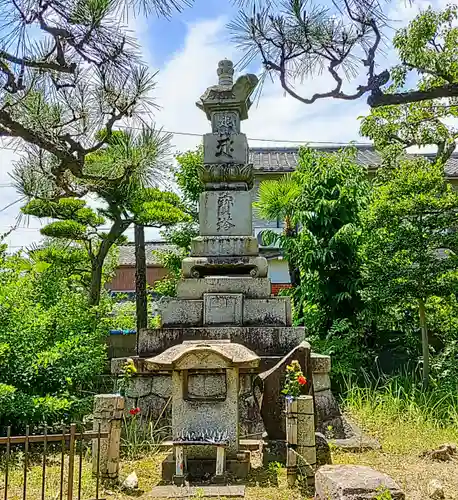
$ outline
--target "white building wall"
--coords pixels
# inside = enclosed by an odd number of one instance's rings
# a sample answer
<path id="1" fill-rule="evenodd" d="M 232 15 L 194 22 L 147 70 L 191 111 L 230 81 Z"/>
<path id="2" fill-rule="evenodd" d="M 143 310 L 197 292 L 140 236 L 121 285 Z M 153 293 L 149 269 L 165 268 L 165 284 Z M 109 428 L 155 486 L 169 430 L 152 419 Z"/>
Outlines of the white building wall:
<path id="1" fill-rule="evenodd" d="M 269 268 L 268 275 L 272 283 L 290 283 L 290 280 L 287 261 L 283 259 L 270 259 L 268 262 Z"/>

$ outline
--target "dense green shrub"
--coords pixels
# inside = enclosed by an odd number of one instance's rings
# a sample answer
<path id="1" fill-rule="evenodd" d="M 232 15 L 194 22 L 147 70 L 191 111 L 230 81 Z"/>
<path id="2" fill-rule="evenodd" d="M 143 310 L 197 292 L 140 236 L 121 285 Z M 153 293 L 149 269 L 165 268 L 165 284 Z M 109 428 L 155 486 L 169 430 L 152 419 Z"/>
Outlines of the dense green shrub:
<path id="1" fill-rule="evenodd" d="M 18 430 L 27 423 L 33 425 L 46 421 L 50 424 L 77 418 L 88 409 L 91 402 L 88 396 L 95 387 L 98 375 L 102 373 L 106 363 L 104 342 L 108 324 L 107 319 L 108 301 L 103 302 L 97 307 L 90 307 L 85 289 L 76 283 L 56 265 L 38 263 L 31 265 L 30 261 L 19 256 L 7 257 L 2 255 L 0 266 L 0 425 L 12 425 Z"/>

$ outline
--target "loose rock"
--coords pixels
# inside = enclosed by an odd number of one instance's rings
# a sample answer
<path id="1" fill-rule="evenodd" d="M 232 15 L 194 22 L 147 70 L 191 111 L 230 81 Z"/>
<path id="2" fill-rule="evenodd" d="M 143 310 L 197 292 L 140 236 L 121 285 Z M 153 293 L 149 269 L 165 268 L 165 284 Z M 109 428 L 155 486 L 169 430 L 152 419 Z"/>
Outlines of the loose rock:
<path id="1" fill-rule="evenodd" d="M 316 454 L 317 466 L 327 465 L 332 464 L 332 459 L 330 447 L 328 442 L 325 436 L 321 433 L 315 433 L 316 450 Z"/>
<path id="2" fill-rule="evenodd" d="M 123 481 L 122 485 L 122 489 L 127 490 L 133 490 L 138 489 L 138 478 L 135 471 L 134 471 Z"/>
<path id="3" fill-rule="evenodd" d="M 445 499 L 445 495 L 442 483 L 439 480 L 436 479 L 432 480 L 428 483 L 428 493 L 429 497 L 433 500 L 441 500 Z"/>
<path id="4" fill-rule="evenodd" d="M 454 444 L 445 444 L 434 450 L 426 451 L 421 454 L 421 457 L 426 458 L 437 461 L 449 461 L 457 456 L 457 446 Z"/>
<path id="5" fill-rule="evenodd" d="M 392 478 L 367 466 L 345 465 L 325 465 L 317 470 L 315 478 L 316 495 L 314 500 L 372 500 L 378 496 L 383 488 L 390 493 L 392 500 L 405 500 L 405 495 L 400 488 Z"/>

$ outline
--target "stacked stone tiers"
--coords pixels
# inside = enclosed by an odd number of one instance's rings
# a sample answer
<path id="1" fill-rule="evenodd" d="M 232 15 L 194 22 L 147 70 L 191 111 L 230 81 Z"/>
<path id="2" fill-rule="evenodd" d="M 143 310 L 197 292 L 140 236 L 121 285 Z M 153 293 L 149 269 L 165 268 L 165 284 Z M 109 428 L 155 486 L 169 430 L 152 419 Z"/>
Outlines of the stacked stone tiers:
<path id="1" fill-rule="evenodd" d="M 218 191 L 205 191 L 200 197 L 199 219 L 200 235 L 191 242 L 191 256 L 184 259 L 182 266 L 183 278 L 203 278 L 207 276 L 237 276 L 263 278 L 267 277 L 268 267 L 267 260 L 259 254 L 259 248 L 256 240 L 253 236 L 251 202 L 252 204 L 252 195 L 250 191 L 222 190 Z M 183 284 L 180 289 L 188 288 L 193 285 Z M 269 289 L 267 296 L 271 294 Z M 185 298 L 189 298 L 189 292 Z"/>

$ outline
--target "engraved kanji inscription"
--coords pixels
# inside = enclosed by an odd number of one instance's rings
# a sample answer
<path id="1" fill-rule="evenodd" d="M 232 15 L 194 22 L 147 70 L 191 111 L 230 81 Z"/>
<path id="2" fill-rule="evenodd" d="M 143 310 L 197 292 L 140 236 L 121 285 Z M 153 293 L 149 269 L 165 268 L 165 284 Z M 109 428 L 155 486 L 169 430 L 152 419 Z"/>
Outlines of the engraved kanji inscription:
<path id="1" fill-rule="evenodd" d="M 236 112 L 230 111 L 223 111 L 214 113 L 213 118 L 213 123 L 212 129 L 213 133 L 224 136 L 229 136 L 230 134 L 239 133 L 238 120 L 238 116 Z"/>
<path id="2" fill-rule="evenodd" d="M 233 158 L 232 154 L 234 151 L 233 145 L 233 141 L 230 135 L 220 135 L 219 139 L 217 140 L 217 144 L 215 156 L 218 157 L 224 157 L 232 159 Z"/>
<path id="3" fill-rule="evenodd" d="M 218 199 L 217 208 L 217 231 L 227 231 L 235 226 L 232 221 L 232 217 L 231 210 L 234 204 L 234 197 L 227 193 L 223 193 Z"/>

